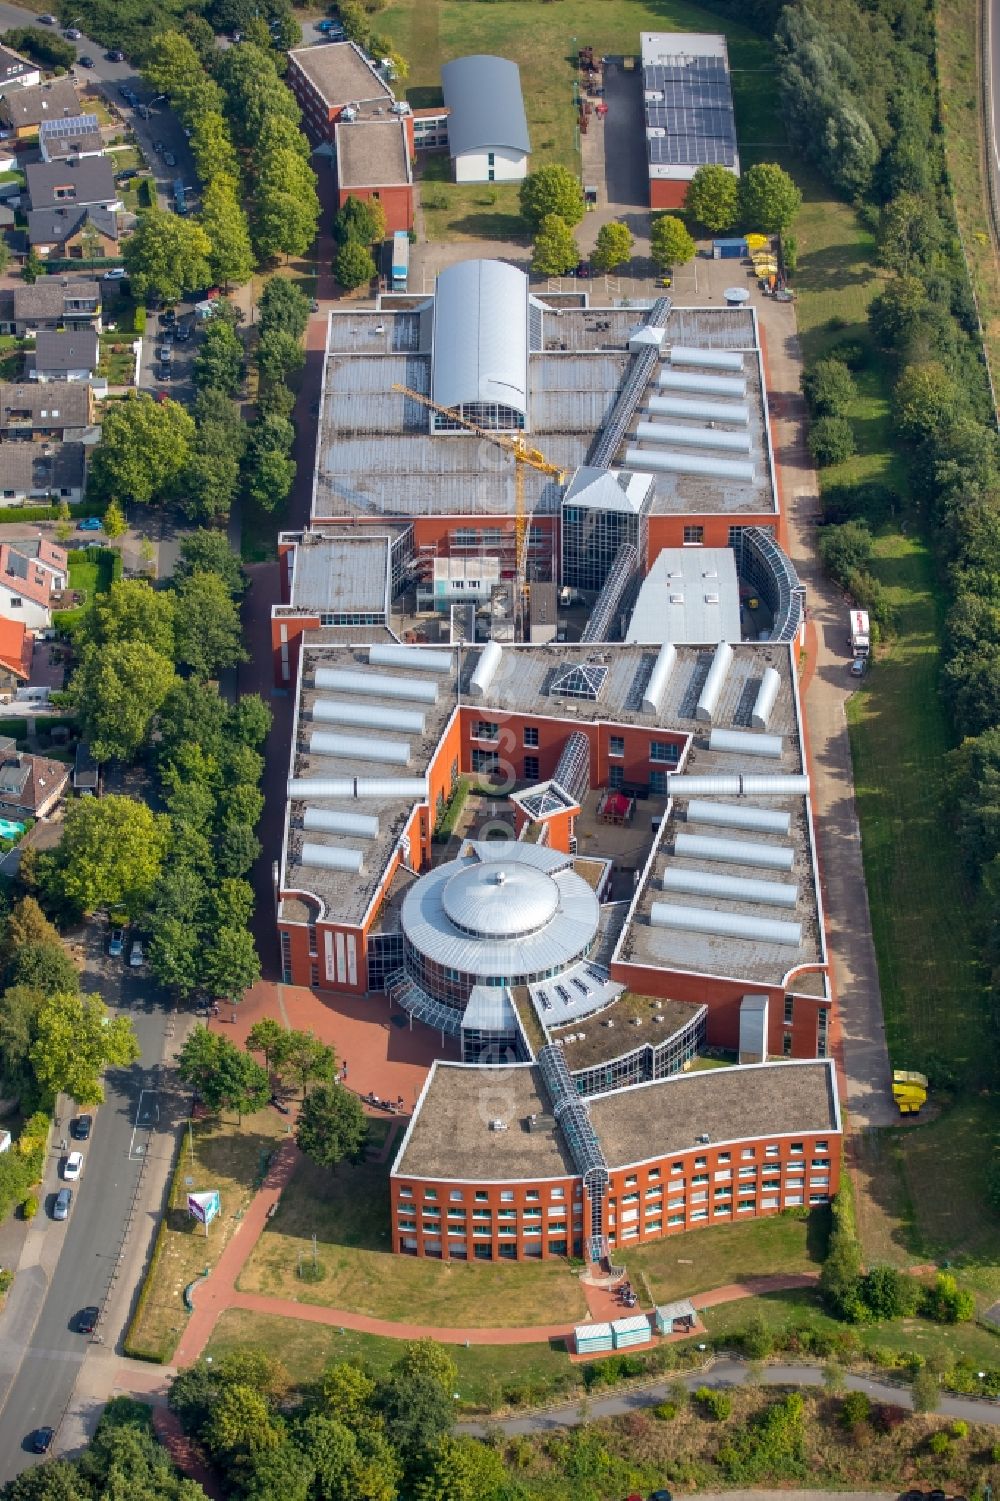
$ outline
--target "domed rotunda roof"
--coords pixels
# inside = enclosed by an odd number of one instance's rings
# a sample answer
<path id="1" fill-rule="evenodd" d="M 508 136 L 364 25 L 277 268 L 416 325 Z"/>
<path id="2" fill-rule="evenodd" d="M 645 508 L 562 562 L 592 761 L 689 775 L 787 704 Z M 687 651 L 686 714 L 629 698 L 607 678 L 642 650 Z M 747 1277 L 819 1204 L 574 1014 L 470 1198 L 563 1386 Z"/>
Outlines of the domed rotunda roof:
<path id="1" fill-rule="evenodd" d="M 516 938 L 536 932 L 552 920 L 559 906 L 559 889 L 551 874 L 520 863 L 497 862 L 486 865 L 472 865 L 461 869 L 450 877 L 442 891 L 442 905 L 445 913 L 455 926 L 471 936 L 487 938 Z"/>

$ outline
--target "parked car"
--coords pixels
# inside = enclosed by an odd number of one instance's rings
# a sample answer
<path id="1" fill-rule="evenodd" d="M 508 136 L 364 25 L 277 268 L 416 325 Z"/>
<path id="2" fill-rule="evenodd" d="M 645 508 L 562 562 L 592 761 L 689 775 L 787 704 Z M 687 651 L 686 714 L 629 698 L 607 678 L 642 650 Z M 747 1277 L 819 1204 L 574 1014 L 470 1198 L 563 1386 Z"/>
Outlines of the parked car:
<path id="1" fill-rule="evenodd" d="M 52 1442 L 54 1435 L 54 1429 L 50 1426 L 44 1426 L 35 1430 L 30 1437 L 32 1451 L 37 1454 L 43 1454 L 47 1452 Z"/>
<path id="2" fill-rule="evenodd" d="M 70 1133 L 74 1140 L 88 1140 L 91 1134 L 93 1122 L 93 1117 L 89 1114 L 84 1114 L 74 1119 L 70 1128 Z"/>
<path id="3" fill-rule="evenodd" d="M 88 517 L 82 519 L 78 524 L 77 531 L 87 532 L 98 531 L 102 530 L 102 522 L 101 518 L 95 517 Z"/>
<path id="4" fill-rule="evenodd" d="M 115 49 L 106 53 L 107 60 L 117 63 L 125 61 L 125 55 L 123 51 L 119 49 Z"/>
<path id="5" fill-rule="evenodd" d="M 127 274 L 125 267 L 114 267 L 103 273 L 103 280 L 111 281 L 124 280 Z M 134 169 L 129 169 L 122 173 L 121 180 L 125 180 L 138 174 Z"/>
<path id="6" fill-rule="evenodd" d="M 158 356 L 162 364 L 167 365 L 171 362 L 173 354 L 172 348 L 169 344 L 165 343 L 160 346 L 158 352 Z"/>
<path id="7" fill-rule="evenodd" d="M 95 61 L 90 55 L 81 55 L 78 59 L 79 65 L 87 69 L 93 69 L 95 66 Z"/>
<path id="8" fill-rule="evenodd" d="M 161 324 L 168 325 L 176 322 L 176 314 L 175 309 L 171 307 L 164 308 L 159 316 Z"/>
<path id="9" fill-rule="evenodd" d="M 63 1188 L 57 1193 L 53 1209 L 53 1219 L 57 1221 L 64 1221 L 68 1219 L 72 1201 L 73 1191 L 68 1188 Z"/>
<path id="10" fill-rule="evenodd" d="M 125 936 L 124 929 L 120 928 L 112 929 L 109 945 L 109 956 L 115 958 L 120 957 L 123 953 Z"/>
<path id="11" fill-rule="evenodd" d="M 51 14 L 46 13 L 39 16 L 39 21 L 44 24 L 49 25 L 57 25 L 57 17 Z"/>
<path id="12" fill-rule="evenodd" d="M 117 92 L 120 98 L 124 101 L 129 102 L 133 91 L 127 86 L 123 84 L 118 86 Z"/>
<path id="13" fill-rule="evenodd" d="M 163 382 L 169 382 L 172 377 L 172 373 L 171 366 L 167 364 L 161 364 L 157 373 L 157 378 Z M 162 399 L 168 399 L 165 392 Z"/>
<path id="14" fill-rule="evenodd" d="M 177 326 L 175 337 L 178 343 L 185 343 L 190 340 L 192 331 L 190 325 Z"/>
<path id="15" fill-rule="evenodd" d="M 116 174 L 115 177 L 116 182 L 126 182 L 132 180 L 140 175 L 138 168 L 128 168 Z M 124 271 L 121 272 L 124 276 Z"/>
<path id="16" fill-rule="evenodd" d="M 81 1310 L 77 1318 L 76 1326 L 79 1333 L 84 1334 L 90 1334 L 96 1329 L 100 1311 L 97 1306 L 91 1305 Z"/>
<path id="17" fill-rule="evenodd" d="M 163 159 L 164 163 L 168 168 L 172 168 L 176 167 L 176 157 L 170 151 L 165 151 L 163 154 Z"/>
<path id="18" fill-rule="evenodd" d="M 135 940 L 132 945 L 129 956 L 129 965 L 133 968 L 138 968 L 142 966 L 144 962 L 144 956 L 141 941 Z"/>
<path id="19" fill-rule="evenodd" d="M 864 676 L 867 670 L 868 660 L 866 657 L 860 656 L 853 659 L 850 669 L 851 675 L 859 678 Z"/>
<path id="20" fill-rule="evenodd" d="M 159 155 L 163 153 L 165 149 L 163 141 L 153 141 L 152 148 L 153 152 Z"/>
<path id="21" fill-rule="evenodd" d="M 580 261 L 571 274 L 580 279 L 589 279 L 591 276 L 591 268 L 589 262 L 585 261 Z"/>
<path id="22" fill-rule="evenodd" d="M 69 1182 L 78 1180 L 82 1172 L 84 1159 L 82 1151 L 74 1150 L 66 1158 L 63 1168 L 63 1176 L 65 1181 Z"/>
<path id="23" fill-rule="evenodd" d="M 70 27 L 64 33 L 67 39 L 75 41 L 81 39 L 82 33 L 77 27 Z"/>

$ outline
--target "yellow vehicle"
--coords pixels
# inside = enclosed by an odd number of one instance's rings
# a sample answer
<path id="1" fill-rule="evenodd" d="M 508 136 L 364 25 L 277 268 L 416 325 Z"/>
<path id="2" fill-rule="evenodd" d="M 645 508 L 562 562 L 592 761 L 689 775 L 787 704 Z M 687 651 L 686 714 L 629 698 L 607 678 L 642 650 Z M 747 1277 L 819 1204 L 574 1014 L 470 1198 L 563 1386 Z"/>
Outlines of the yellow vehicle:
<path id="1" fill-rule="evenodd" d="M 929 1086 L 927 1077 L 917 1071 L 893 1070 L 892 1089 L 894 1101 L 902 1115 L 918 1113 L 926 1102 Z"/>

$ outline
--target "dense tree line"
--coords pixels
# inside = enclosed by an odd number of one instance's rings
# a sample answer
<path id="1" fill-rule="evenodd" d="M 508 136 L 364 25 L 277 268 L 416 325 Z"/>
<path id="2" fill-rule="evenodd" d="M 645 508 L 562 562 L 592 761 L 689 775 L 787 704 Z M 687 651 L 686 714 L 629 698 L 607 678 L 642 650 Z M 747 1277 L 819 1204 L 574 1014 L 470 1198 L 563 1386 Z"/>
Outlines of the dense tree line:
<path id="1" fill-rule="evenodd" d="M 948 605 L 942 686 L 960 745 L 949 760 L 954 816 L 970 875 L 981 891 L 980 909 L 986 952 L 996 985 L 1000 980 L 1000 820 L 997 815 L 1000 756 L 1000 461 L 995 421 L 974 303 L 955 223 L 938 117 L 933 8 L 929 0 L 802 0 L 780 7 L 769 0 L 710 0 L 714 8 L 754 23 L 777 38 L 780 99 L 791 140 L 856 207 L 876 237 L 878 257 L 890 278 L 869 309 L 872 342 L 891 374 L 895 430 L 909 469 L 909 504 L 933 540 Z M 864 572 L 867 544 L 863 533 L 905 503 L 878 484 L 823 495 L 828 516 L 861 524 L 824 545 L 842 582 L 847 571 Z"/>

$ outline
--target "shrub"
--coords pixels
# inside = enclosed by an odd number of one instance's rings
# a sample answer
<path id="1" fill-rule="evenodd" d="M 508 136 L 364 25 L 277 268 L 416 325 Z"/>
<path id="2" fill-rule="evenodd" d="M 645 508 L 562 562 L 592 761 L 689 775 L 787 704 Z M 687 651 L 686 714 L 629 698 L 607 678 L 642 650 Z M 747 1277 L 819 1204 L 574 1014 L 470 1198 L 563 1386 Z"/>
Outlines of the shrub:
<path id="1" fill-rule="evenodd" d="M 715 1421 L 723 1421 L 731 1417 L 732 1407 L 732 1399 L 727 1393 L 705 1386 L 698 1388 L 694 1395 L 696 1400 L 700 1404 L 704 1414 Z"/>
<path id="2" fill-rule="evenodd" d="M 853 430 L 844 416 L 822 416 L 812 424 L 809 435 L 809 447 L 815 462 L 821 467 L 843 462 L 855 453 L 855 444 Z"/>
<path id="3" fill-rule="evenodd" d="M 879 1404 L 874 1410 L 872 1416 L 872 1426 L 879 1432 L 885 1434 L 891 1434 L 906 1421 L 907 1413 L 905 1409 L 895 1404 Z"/>
<path id="4" fill-rule="evenodd" d="M 0 1268 L 0 1297 L 4 1296 L 13 1284 L 15 1274 L 10 1268 Z"/>
<path id="5" fill-rule="evenodd" d="M 744 1353 L 752 1361 L 765 1360 L 774 1350 L 774 1336 L 761 1317 L 757 1316 L 750 1321 L 741 1334 L 740 1341 Z"/>
<path id="6" fill-rule="evenodd" d="M 22 1201 L 21 1210 L 22 1219 L 29 1221 L 33 1220 L 37 1214 L 39 1206 L 37 1195 L 30 1194 Z"/>
<path id="7" fill-rule="evenodd" d="M 663 1402 L 654 1407 L 653 1412 L 654 1416 L 661 1421 L 672 1421 L 678 1416 L 678 1408 L 673 1402 Z"/>
<path id="8" fill-rule="evenodd" d="M 924 1293 L 921 1310 L 929 1319 L 944 1323 L 955 1323 L 971 1320 L 975 1313 L 975 1302 L 971 1293 L 959 1289 L 954 1277 L 947 1273 L 938 1272 L 933 1286 Z"/>
<path id="9" fill-rule="evenodd" d="M 928 1447 L 931 1453 L 938 1457 L 942 1457 L 950 1452 L 951 1446 L 951 1440 L 946 1432 L 939 1431 L 932 1434 L 928 1442 Z"/>
<path id="10" fill-rule="evenodd" d="M 994 1463 L 1000 1464 L 1000 1444 L 994 1444 L 990 1451 L 991 1460 Z"/>
<path id="11" fill-rule="evenodd" d="M 860 340 L 845 339 L 837 342 L 829 351 L 829 357 L 846 365 L 849 371 L 856 372 L 866 367 L 869 357 L 868 347 Z"/>
<path id="12" fill-rule="evenodd" d="M 850 1391 L 843 1398 L 838 1419 L 842 1427 L 850 1431 L 863 1424 L 869 1423 L 871 1413 L 871 1404 L 867 1395 L 861 1391 Z"/>
<path id="13" fill-rule="evenodd" d="M 914 1412 L 925 1413 L 936 1411 L 940 1398 L 939 1382 L 933 1373 L 926 1369 L 918 1369 L 914 1376 L 911 1389 Z"/>
<path id="14" fill-rule="evenodd" d="M 829 357 L 815 362 L 805 371 L 802 382 L 803 390 L 812 413 L 815 417 L 826 416 L 843 416 L 855 395 L 855 385 L 847 365 L 840 359 Z"/>
<path id="15" fill-rule="evenodd" d="M 964 1439 L 968 1434 L 968 1423 L 964 1420 L 959 1419 L 952 1422 L 949 1431 L 951 1437 L 956 1440 Z"/>

